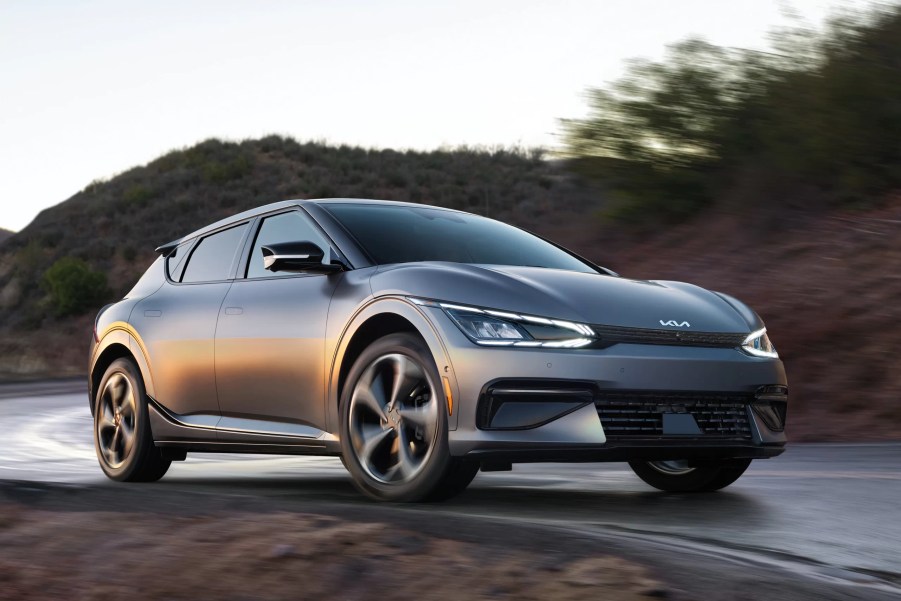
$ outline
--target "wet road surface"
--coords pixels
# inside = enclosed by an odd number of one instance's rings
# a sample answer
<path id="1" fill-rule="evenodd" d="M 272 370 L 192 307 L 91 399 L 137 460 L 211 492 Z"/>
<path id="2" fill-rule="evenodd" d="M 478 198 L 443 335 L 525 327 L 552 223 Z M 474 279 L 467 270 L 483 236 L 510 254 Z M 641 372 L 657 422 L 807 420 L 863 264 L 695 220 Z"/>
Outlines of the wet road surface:
<path id="1" fill-rule="evenodd" d="M 656 492 L 636 478 L 625 464 L 547 464 L 517 465 L 512 472 L 480 474 L 463 495 L 442 505 L 403 506 L 403 512 L 425 512 L 470 520 L 537 525 L 559 531 L 642 543 L 674 554 L 695 554 L 760 568 L 768 566 L 839 587 L 852 598 L 893 598 L 901 589 L 901 444 L 794 444 L 779 458 L 757 461 L 738 482 L 721 493 L 706 495 L 668 495 Z M 74 382 L 0 386 L 0 479 L 104 487 L 124 486 L 107 480 L 100 471 L 92 445 L 90 411 L 82 385 Z M 371 503 L 356 493 L 338 458 L 196 454 L 173 466 L 157 487 L 164 491 L 246 496 L 290 502 L 314 501 L 357 506 Z"/>

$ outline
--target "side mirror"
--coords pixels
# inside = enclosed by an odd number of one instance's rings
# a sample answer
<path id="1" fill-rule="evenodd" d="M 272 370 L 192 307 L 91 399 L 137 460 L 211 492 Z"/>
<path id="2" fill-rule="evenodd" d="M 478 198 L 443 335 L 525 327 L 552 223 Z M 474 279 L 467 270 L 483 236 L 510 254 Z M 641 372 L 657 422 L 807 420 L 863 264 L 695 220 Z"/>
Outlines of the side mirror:
<path id="1" fill-rule="evenodd" d="M 325 262 L 326 252 L 315 243 L 308 241 L 299 241 L 270 244 L 261 247 L 265 269 L 274 272 L 323 273 L 332 273 L 344 269 L 339 265 Z"/>

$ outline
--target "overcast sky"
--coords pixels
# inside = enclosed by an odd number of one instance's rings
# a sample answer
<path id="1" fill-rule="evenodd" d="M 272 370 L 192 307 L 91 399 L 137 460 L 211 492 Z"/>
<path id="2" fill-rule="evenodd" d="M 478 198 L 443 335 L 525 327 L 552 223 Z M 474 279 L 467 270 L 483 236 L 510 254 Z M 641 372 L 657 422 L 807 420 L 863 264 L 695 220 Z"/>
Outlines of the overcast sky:
<path id="1" fill-rule="evenodd" d="M 848 4 L 834 0 L 642 0 L 382 1 L 369 0 L 275 1 L 173 1 L 0 0 L 0 227 L 20 230 L 42 209 L 61 202 L 96 178 L 105 178 L 177 148 L 214 136 L 235 140 L 273 133 L 374 147 L 431 149 L 443 145 L 555 145 L 558 118 L 584 115 L 584 90 L 618 77 L 630 56 L 660 57 L 666 44 L 697 34 L 717 44 L 765 48 L 767 31 L 785 22 L 786 7 L 816 27 L 834 6 Z"/>

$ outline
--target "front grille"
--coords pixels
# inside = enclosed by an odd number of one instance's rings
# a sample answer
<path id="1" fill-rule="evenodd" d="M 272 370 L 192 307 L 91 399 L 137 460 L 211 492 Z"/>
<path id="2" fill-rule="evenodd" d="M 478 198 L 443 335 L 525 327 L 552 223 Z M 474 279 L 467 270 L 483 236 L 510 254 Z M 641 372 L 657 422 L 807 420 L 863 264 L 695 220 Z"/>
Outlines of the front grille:
<path id="1" fill-rule="evenodd" d="M 665 414 L 689 414 L 693 416 L 704 437 L 750 439 L 751 429 L 746 406 L 753 401 L 753 395 L 706 393 L 676 393 L 608 391 L 596 394 L 595 403 L 607 439 L 643 437 L 667 437 L 663 423 Z"/>
<path id="2" fill-rule="evenodd" d="M 724 333 L 634 328 L 604 325 L 593 325 L 591 326 L 598 335 L 602 343 L 608 345 L 619 343 L 673 345 L 726 348 L 733 348 L 741 346 L 747 336 L 745 333 Z"/>

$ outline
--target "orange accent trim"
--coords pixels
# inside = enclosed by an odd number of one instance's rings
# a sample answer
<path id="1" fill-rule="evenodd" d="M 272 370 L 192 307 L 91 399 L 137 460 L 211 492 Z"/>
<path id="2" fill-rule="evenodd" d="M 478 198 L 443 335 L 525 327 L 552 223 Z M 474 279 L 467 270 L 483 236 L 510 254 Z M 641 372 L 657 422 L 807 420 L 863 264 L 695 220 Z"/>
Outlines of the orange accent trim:
<path id="1" fill-rule="evenodd" d="M 448 410 L 448 414 L 451 415 L 453 414 L 453 398 L 450 383 L 448 377 L 442 377 L 443 386 L 446 398 Z"/>

